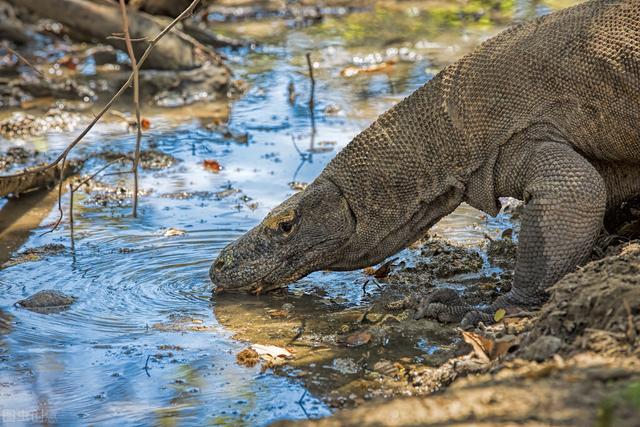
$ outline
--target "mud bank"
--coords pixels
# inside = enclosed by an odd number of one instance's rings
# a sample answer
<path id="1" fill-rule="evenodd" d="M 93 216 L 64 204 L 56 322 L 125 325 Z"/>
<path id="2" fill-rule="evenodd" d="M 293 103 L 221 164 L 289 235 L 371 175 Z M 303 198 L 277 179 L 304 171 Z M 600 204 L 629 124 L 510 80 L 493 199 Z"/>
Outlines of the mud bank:
<path id="1" fill-rule="evenodd" d="M 567 276 L 552 288 L 550 301 L 531 319 L 508 318 L 493 326 L 476 330 L 474 334 L 485 339 L 470 354 L 453 359 L 438 368 L 425 368 L 414 371 L 406 380 L 426 387 L 429 395 L 373 402 L 323 420 L 295 423 L 283 422 L 275 425 L 358 426 L 369 425 L 401 426 L 416 425 L 472 425 L 492 426 L 525 425 L 529 426 L 560 425 L 636 426 L 640 415 L 640 359 L 638 332 L 640 328 L 640 286 L 640 245 L 636 240 L 611 250 L 617 254 L 590 263 L 578 271 Z M 517 350 L 492 360 L 482 357 L 488 342 L 495 343 L 507 336 L 515 343 L 521 343 Z"/>

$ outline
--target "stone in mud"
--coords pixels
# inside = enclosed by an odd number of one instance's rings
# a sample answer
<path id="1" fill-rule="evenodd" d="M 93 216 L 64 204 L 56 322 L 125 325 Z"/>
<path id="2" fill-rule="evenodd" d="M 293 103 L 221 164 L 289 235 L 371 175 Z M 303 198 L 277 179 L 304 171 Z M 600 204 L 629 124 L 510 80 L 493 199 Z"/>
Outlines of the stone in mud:
<path id="1" fill-rule="evenodd" d="M 36 312 L 47 313 L 61 311 L 66 309 L 76 301 L 75 297 L 67 295 L 55 290 L 42 290 L 31 296 L 16 303 L 19 306 Z"/>
<path id="2" fill-rule="evenodd" d="M 553 336 L 540 336 L 524 350 L 522 356 L 526 359 L 541 362 L 551 357 L 559 351 L 563 344 L 562 340 L 560 338 Z"/>

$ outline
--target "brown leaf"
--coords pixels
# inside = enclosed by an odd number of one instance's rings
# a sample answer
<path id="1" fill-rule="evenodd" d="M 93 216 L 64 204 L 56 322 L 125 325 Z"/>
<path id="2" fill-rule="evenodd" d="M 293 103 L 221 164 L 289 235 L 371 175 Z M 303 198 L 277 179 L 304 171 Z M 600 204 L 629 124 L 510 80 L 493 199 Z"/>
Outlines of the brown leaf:
<path id="1" fill-rule="evenodd" d="M 71 70 L 75 70 L 77 69 L 78 61 L 77 59 L 70 56 L 64 56 L 57 61 L 58 64 L 67 68 Z"/>
<path id="2" fill-rule="evenodd" d="M 151 127 L 151 123 L 149 119 L 145 118 L 142 118 L 140 124 L 141 122 L 141 128 L 145 130 L 149 129 Z"/>
<path id="3" fill-rule="evenodd" d="M 364 74 L 382 72 L 390 72 L 391 68 L 398 60 L 388 60 L 378 64 L 374 64 L 364 67 L 348 66 L 341 70 L 340 75 L 344 77 L 352 77 L 359 74 Z"/>
<path id="4" fill-rule="evenodd" d="M 281 319 L 286 318 L 289 316 L 289 312 L 284 310 L 271 310 L 273 311 L 269 311 L 268 313 L 271 318 L 277 319 Z"/>
<path id="5" fill-rule="evenodd" d="M 517 344 L 515 337 L 508 337 L 498 340 L 493 340 L 472 332 L 462 331 L 464 341 L 471 345 L 477 357 L 483 361 L 488 362 L 494 360 L 507 354 L 509 350 Z"/>
<path id="6" fill-rule="evenodd" d="M 260 359 L 259 354 L 254 350 L 250 348 L 246 348 L 238 353 L 236 357 L 237 363 L 243 366 L 252 367 L 258 363 Z"/>
<path id="7" fill-rule="evenodd" d="M 345 338 L 345 344 L 350 347 L 355 347 L 364 345 L 370 342 L 372 337 L 371 333 L 364 331 L 360 331 L 352 334 Z"/>
<path id="8" fill-rule="evenodd" d="M 209 159 L 205 159 L 203 162 L 203 167 L 207 170 L 213 173 L 218 173 L 220 172 L 222 168 L 219 162 L 215 160 Z"/>
<path id="9" fill-rule="evenodd" d="M 373 267 L 369 267 L 364 269 L 365 274 L 372 276 L 376 278 L 381 279 L 387 277 L 391 270 L 393 266 L 393 262 L 394 262 L 399 258 L 394 258 L 389 260 L 376 269 L 373 269 Z"/>

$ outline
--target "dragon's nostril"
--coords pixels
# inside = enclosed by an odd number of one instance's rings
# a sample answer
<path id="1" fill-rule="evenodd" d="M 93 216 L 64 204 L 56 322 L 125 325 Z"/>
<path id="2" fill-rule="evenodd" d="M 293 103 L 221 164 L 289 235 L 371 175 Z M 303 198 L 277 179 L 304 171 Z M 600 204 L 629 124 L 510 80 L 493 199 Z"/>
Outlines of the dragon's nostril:
<path id="1" fill-rule="evenodd" d="M 219 259 L 215 261 L 214 265 L 214 269 L 219 271 L 223 268 L 225 264 L 224 260 L 220 259 Z"/>

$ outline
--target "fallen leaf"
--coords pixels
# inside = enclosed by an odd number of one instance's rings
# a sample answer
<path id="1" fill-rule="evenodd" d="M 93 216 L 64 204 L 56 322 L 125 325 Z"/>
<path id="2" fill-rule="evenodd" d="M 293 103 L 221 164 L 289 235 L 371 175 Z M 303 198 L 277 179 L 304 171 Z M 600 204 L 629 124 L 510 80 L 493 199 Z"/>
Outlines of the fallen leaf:
<path id="1" fill-rule="evenodd" d="M 182 230 L 174 228 L 169 228 L 163 233 L 164 237 L 168 237 L 181 236 L 186 234 L 186 232 Z"/>
<path id="2" fill-rule="evenodd" d="M 203 161 L 203 167 L 207 170 L 213 173 L 218 173 L 220 172 L 222 168 L 219 162 L 215 160 L 207 159 Z"/>
<path id="3" fill-rule="evenodd" d="M 394 262 L 399 258 L 394 258 L 387 261 L 378 268 L 374 270 L 372 266 L 364 269 L 364 272 L 368 275 L 373 276 L 376 278 L 381 279 L 387 277 L 391 270 L 393 266 L 393 262 Z"/>
<path id="4" fill-rule="evenodd" d="M 151 123 L 149 119 L 145 118 L 142 118 L 140 124 L 141 122 L 141 128 L 145 130 L 149 129 L 151 127 Z"/>
<path id="5" fill-rule="evenodd" d="M 78 61 L 77 59 L 70 56 L 64 56 L 57 61 L 58 64 L 67 68 L 71 70 L 76 70 L 77 68 Z"/>
<path id="6" fill-rule="evenodd" d="M 284 310 L 272 310 L 268 312 L 268 313 L 271 318 L 278 319 L 286 318 L 289 316 L 289 312 Z"/>
<path id="7" fill-rule="evenodd" d="M 505 316 L 506 314 L 506 310 L 502 308 L 496 311 L 494 315 L 494 320 L 496 323 L 501 321 Z"/>
<path id="8" fill-rule="evenodd" d="M 347 336 L 344 342 L 349 347 L 355 347 L 364 345 L 370 342 L 372 337 L 371 333 L 364 331 L 360 331 Z"/>
<path id="9" fill-rule="evenodd" d="M 385 72 L 390 71 L 390 68 L 398 61 L 394 60 L 388 60 L 378 64 L 374 64 L 364 67 L 348 66 L 341 70 L 340 75 L 344 77 L 352 77 L 359 74 L 368 73 Z"/>
<path id="10" fill-rule="evenodd" d="M 262 359 L 269 361 L 288 359 L 292 358 L 293 354 L 289 351 L 287 349 L 271 345 L 251 344 L 251 349 L 255 351 Z"/>
<path id="11" fill-rule="evenodd" d="M 251 348 L 246 348 L 238 353 L 236 356 L 237 363 L 243 366 L 252 367 L 258 363 L 260 359 L 259 355 L 256 351 Z"/>
<path id="12" fill-rule="evenodd" d="M 510 349 L 517 345 L 517 339 L 511 335 L 498 340 L 493 340 L 472 332 L 462 331 L 464 341 L 471 345 L 477 357 L 484 362 L 488 362 L 494 360 L 507 354 Z"/>

